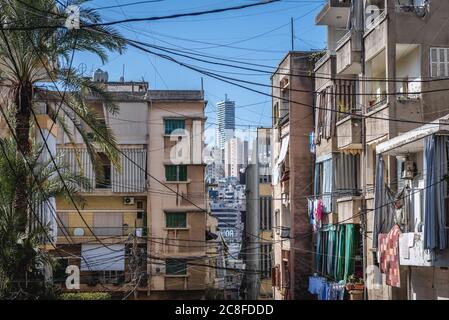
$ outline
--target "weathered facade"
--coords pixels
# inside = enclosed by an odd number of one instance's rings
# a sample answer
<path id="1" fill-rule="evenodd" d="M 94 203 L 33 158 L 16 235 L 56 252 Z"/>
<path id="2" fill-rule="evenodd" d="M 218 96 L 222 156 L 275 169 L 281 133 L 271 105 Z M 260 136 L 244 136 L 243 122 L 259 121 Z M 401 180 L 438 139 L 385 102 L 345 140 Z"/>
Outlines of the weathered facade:
<path id="1" fill-rule="evenodd" d="M 199 299 L 204 297 L 207 285 L 206 280 L 206 220 L 207 210 L 205 202 L 204 167 L 202 159 L 205 102 L 201 91 L 148 90 L 148 83 L 106 82 L 105 86 L 119 108 L 119 112 L 113 115 L 107 112 L 102 101 L 94 97 L 90 98 L 89 104 L 113 131 L 120 154 L 120 165 L 116 166 L 99 150 L 103 174 L 97 176 L 86 149 L 77 133 L 73 135 L 75 143 L 59 128 L 57 139 L 57 151 L 71 169 L 86 176 L 93 187 L 80 193 L 86 202 L 77 208 L 67 199 L 56 199 L 56 208 L 59 223 L 57 246 L 69 253 L 66 263 L 81 266 L 81 291 L 95 291 L 134 292 L 129 298 L 146 299 Z M 65 119 L 74 133 L 73 123 Z"/>
<path id="2" fill-rule="evenodd" d="M 313 73 L 312 52 L 288 52 L 272 76 L 273 98 L 272 161 L 273 175 L 272 179 L 273 191 L 273 249 L 274 261 L 272 274 L 274 295 L 274 299 L 308 299 L 312 297 L 307 292 L 308 281 L 307 277 L 313 265 L 312 228 L 309 222 L 307 210 L 307 197 L 312 194 L 312 182 L 314 158 L 309 149 L 309 135 L 313 127 L 313 93 L 315 85 L 312 77 L 302 77 L 298 75 Z"/>
<path id="3" fill-rule="evenodd" d="M 344 298 L 357 299 L 429 299 L 445 297 L 446 292 L 433 286 L 429 268 L 421 268 L 401 258 L 413 254 L 395 232 L 400 232 L 402 239 L 408 232 L 418 237 L 420 232 L 396 221 L 390 213 L 402 210 L 409 220 L 411 210 L 402 209 L 400 202 L 412 201 L 405 186 L 416 189 L 426 181 L 425 176 L 419 174 L 403 179 L 408 166 L 416 166 L 418 171 L 423 170 L 422 137 L 417 149 L 403 149 L 388 142 L 399 138 L 405 145 L 418 128 L 448 113 L 445 104 L 448 94 L 443 88 L 447 88 L 449 34 L 442 29 L 447 17 L 448 1 L 413 1 L 368 0 L 362 1 L 328 2 L 316 19 L 317 24 L 326 25 L 328 32 L 328 49 L 322 59 L 316 63 L 315 133 L 312 138 L 316 152 L 315 197 L 324 213 L 317 224 L 321 236 L 327 231 L 326 237 L 317 239 L 315 277 L 326 276 L 328 283 L 351 283 Z M 339 247 L 341 243 L 348 244 L 348 228 L 353 230 L 351 243 L 355 250 L 348 251 Z M 404 244 L 394 249 L 398 254 L 385 259 L 386 246 Z M 345 257 L 343 264 L 345 272 L 337 272 L 340 262 L 330 257 L 336 253 Z M 435 274 L 443 284 L 449 280 L 444 270 L 436 270 Z M 416 207 L 417 216 L 424 217 L 423 211 Z M 341 229 L 345 229 L 345 237 L 338 238 Z M 318 214 L 312 203 L 311 214 Z M 390 241 L 380 240 L 388 234 Z M 422 199 L 412 205 L 418 207 Z M 395 262 L 386 265 L 386 260 Z M 421 227 L 427 228 L 425 221 Z"/>
<path id="4" fill-rule="evenodd" d="M 257 128 L 257 135 L 254 141 L 252 163 L 248 165 L 245 172 L 246 178 L 247 199 L 244 242 L 242 246 L 242 254 L 245 264 L 245 280 L 243 285 L 245 293 L 245 298 L 253 300 L 257 299 L 264 300 L 273 298 L 273 290 L 271 282 L 271 275 L 273 263 L 273 202 L 271 180 L 272 175 L 271 168 L 271 128 Z"/>

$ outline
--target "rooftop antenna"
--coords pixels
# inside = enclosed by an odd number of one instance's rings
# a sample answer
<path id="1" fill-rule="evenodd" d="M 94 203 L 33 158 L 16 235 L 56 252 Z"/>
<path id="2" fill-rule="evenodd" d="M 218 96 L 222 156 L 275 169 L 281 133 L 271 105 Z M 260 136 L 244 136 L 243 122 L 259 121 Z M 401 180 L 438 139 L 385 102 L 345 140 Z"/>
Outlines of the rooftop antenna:
<path id="1" fill-rule="evenodd" d="M 294 20 L 295 19 L 291 18 L 291 50 L 294 51 L 294 36 L 295 38 L 294 31 Z"/>

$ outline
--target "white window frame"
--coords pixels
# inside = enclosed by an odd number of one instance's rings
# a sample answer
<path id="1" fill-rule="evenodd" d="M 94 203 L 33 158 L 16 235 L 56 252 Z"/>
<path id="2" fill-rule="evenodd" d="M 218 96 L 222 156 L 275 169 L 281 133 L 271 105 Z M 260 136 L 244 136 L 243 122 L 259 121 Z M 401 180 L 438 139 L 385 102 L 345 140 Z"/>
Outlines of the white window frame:
<path id="1" fill-rule="evenodd" d="M 445 47 L 431 47 L 430 50 L 430 55 L 429 59 L 430 63 L 430 74 L 432 78 L 447 77 L 449 77 L 449 48 Z M 444 54 L 444 61 L 441 61 L 440 56 L 441 58 L 441 50 L 443 50 Z M 433 53 L 436 52 L 436 61 L 433 61 Z M 445 65 L 444 66 L 444 70 L 441 70 L 441 64 Z M 434 66 L 436 66 L 436 74 L 434 74 Z"/>

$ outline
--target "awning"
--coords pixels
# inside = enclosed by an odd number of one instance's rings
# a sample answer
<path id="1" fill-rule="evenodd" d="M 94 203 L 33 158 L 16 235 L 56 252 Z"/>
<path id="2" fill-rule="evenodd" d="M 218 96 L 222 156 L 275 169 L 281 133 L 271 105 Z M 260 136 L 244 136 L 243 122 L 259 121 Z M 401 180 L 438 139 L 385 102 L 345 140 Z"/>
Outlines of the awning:
<path id="1" fill-rule="evenodd" d="M 103 271 L 105 270 L 124 271 L 125 267 L 125 244 L 117 244 L 109 245 L 105 246 L 97 244 L 82 244 L 81 249 L 81 271 Z"/>
<path id="2" fill-rule="evenodd" d="M 424 143 L 423 140 L 424 138 L 433 134 L 449 134 L 449 115 L 444 117 L 436 120 L 429 124 L 424 125 L 420 127 L 407 132 L 377 145 L 376 152 L 378 154 L 401 155 L 409 153 L 414 153 L 423 150 Z"/>

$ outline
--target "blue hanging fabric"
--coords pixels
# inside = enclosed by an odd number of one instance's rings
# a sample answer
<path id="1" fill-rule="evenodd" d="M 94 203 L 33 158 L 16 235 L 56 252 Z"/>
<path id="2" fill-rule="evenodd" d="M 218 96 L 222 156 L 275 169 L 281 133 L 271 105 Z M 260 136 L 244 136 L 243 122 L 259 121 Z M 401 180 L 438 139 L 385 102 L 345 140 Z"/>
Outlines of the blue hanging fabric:
<path id="1" fill-rule="evenodd" d="M 444 180 L 447 175 L 447 137 L 433 135 L 425 138 L 424 162 L 425 172 L 425 176 L 424 180 L 425 184 L 424 215 L 424 248 L 431 250 L 439 249 L 442 250 L 446 248 L 448 243 L 447 238 L 446 225 L 444 196 L 447 194 L 447 182 Z"/>

